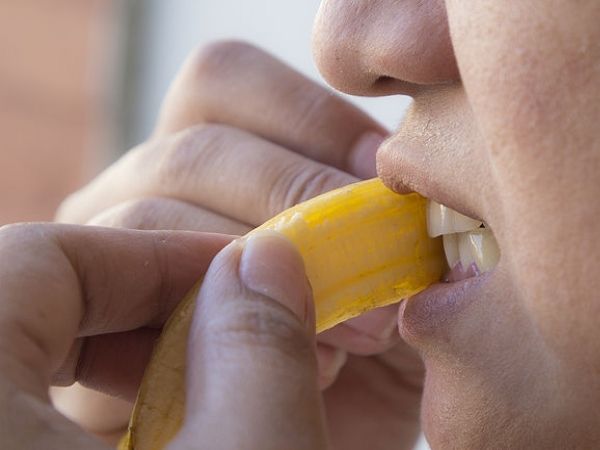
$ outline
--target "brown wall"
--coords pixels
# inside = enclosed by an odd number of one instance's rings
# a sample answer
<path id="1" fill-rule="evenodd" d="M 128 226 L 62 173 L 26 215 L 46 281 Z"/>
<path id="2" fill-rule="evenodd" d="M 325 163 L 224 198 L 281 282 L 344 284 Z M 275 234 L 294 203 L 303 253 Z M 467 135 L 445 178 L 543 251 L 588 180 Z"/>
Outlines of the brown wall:
<path id="1" fill-rule="evenodd" d="M 0 224 L 20 221 L 49 220 L 63 197 L 85 181 L 94 170 L 91 166 L 98 158 L 90 153 L 92 148 L 97 151 L 96 140 L 101 134 L 102 73 L 101 66 L 106 60 L 109 43 L 108 36 L 111 2 L 107 0 L 2 0 L 0 4 L 0 163 Z"/>

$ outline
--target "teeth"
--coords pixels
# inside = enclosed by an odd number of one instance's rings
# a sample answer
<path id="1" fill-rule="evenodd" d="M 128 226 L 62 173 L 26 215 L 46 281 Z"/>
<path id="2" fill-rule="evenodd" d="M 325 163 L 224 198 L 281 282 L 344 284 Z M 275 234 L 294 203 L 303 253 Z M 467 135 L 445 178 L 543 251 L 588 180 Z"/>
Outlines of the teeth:
<path id="1" fill-rule="evenodd" d="M 435 237 L 448 234 L 457 233 L 478 229 L 482 224 L 482 222 L 468 217 L 434 201 L 428 200 L 427 216 L 428 232 L 431 237 Z"/>
<path id="2" fill-rule="evenodd" d="M 443 246 L 447 262 L 450 269 L 453 269 L 460 260 L 459 245 L 459 239 L 457 234 L 447 234 L 443 236 Z"/>
<path id="3" fill-rule="evenodd" d="M 427 207 L 427 218 L 428 232 L 431 237 L 443 236 L 443 244 L 446 258 L 449 268 L 454 269 L 460 262 L 464 273 L 474 270 L 476 274 L 489 271 L 497 265 L 500 257 L 499 248 L 492 232 L 489 228 L 481 228 L 483 222 L 470 218 L 434 201 L 429 200 Z"/>
<path id="4" fill-rule="evenodd" d="M 490 229 L 478 229 L 478 230 L 457 234 L 459 259 L 465 269 L 469 268 L 474 262 L 481 273 L 489 271 L 497 265 L 500 257 L 500 252 L 496 241 Z"/>

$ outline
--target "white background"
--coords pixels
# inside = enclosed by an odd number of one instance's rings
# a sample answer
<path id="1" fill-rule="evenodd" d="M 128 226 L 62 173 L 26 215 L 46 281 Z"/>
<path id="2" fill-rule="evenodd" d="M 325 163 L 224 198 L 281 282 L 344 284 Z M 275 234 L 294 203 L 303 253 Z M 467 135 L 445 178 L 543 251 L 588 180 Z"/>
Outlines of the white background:
<path id="1" fill-rule="evenodd" d="M 311 47 L 311 35 L 312 23 L 319 5 L 319 0 L 144 0 L 143 5 L 145 10 L 141 30 L 136 38 L 138 45 L 136 49 L 139 60 L 137 66 L 133 113 L 134 138 L 139 141 L 146 137 L 152 128 L 159 106 L 169 84 L 188 53 L 200 44 L 220 39 L 240 38 L 261 46 L 315 80 L 322 80 L 312 60 Z M 390 129 L 396 128 L 408 104 L 407 97 L 357 98 L 352 99 Z"/>
<path id="2" fill-rule="evenodd" d="M 239 38 L 249 41 L 266 49 L 315 80 L 322 81 L 312 60 L 310 41 L 312 23 L 319 5 L 318 0 L 146 0 L 143 3 L 144 11 L 141 30 L 137 30 L 135 51 L 138 59 L 135 69 L 135 83 L 130 87 L 136 90 L 131 97 L 134 102 L 131 109 L 132 116 L 128 121 L 133 127 L 130 144 L 144 140 L 151 131 L 166 90 L 188 53 L 201 44 L 220 39 Z M 372 99 L 364 98 L 350 98 L 391 130 L 395 128 L 402 117 L 408 103 L 407 97 L 393 97 Z M 416 448 L 423 450 L 428 448 L 423 439 Z"/>

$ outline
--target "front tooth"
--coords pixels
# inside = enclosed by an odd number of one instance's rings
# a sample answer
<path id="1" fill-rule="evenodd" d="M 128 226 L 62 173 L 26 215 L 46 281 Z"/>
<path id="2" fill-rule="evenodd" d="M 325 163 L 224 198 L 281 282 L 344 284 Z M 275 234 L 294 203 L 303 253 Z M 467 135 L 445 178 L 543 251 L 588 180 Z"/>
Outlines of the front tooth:
<path id="1" fill-rule="evenodd" d="M 431 237 L 436 237 L 445 234 L 458 233 L 478 229 L 483 223 L 471 218 L 457 212 L 432 200 L 428 200 L 427 215 L 428 232 Z"/>
<path id="2" fill-rule="evenodd" d="M 474 262 L 481 273 L 486 272 L 494 268 L 498 263 L 500 256 L 500 251 L 494 236 L 490 229 L 479 229 L 477 230 L 458 234 L 458 243 L 459 257 L 462 264 L 465 269 L 471 266 Z"/>
<path id="3" fill-rule="evenodd" d="M 453 269 L 460 260 L 459 245 L 459 239 L 457 234 L 444 234 L 443 237 L 443 246 L 447 262 L 450 269 Z"/>

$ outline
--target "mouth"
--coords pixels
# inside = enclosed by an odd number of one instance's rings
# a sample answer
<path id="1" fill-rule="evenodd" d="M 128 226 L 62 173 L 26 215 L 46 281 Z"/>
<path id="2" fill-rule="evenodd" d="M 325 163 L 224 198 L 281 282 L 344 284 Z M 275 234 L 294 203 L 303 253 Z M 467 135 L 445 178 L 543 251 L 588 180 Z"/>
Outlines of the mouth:
<path id="1" fill-rule="evenodd" d="M 477 298 L 485 284 L 489 282 L 500 259 L 500 251 L 492 230 L 482 221 L 464 215 L 433 200 L 428 200 L 427 216 L 428 232 L 431 237 L 442 237 L 446 260 L 449 268 L 440 283 L 435 284 L 424 291 L 405 301 L 400 305 L 399 318 L 400 333 L 408 342 L 443 335 L 444 329 L 453 325 L 458 314 Z"/>
<path id="2" fill-rule="evenodd" d="M 500 251 L 492 230 L 481 221 L 464 215 L 432 200 L 428 200 L 427 215 L 428 234 L 432 237 L 442 236 L 445 256 L 450 271 L 445 275 L 444 282 L 456 282 L 492 271 L 496 266 L 500 258 Z"/>

